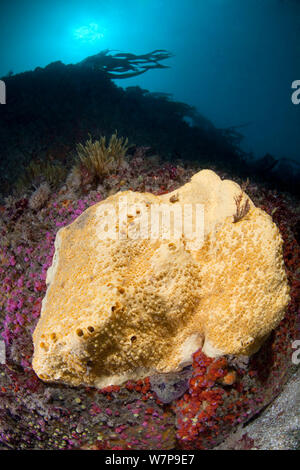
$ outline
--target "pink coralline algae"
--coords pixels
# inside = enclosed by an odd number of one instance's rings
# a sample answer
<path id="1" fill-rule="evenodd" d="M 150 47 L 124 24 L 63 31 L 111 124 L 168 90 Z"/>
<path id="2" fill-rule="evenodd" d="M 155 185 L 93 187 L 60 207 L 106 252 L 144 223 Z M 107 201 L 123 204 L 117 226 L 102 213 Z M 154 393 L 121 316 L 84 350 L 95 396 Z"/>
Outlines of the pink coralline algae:
<path id="1" fill-rule="evenodd" d="M 6 448 L 29 449 L 208 449 L 219 444 L 240 424 L 252 418 L 278 394 L 293 370 L 292 357 L 292 343 L 297 337 L 297 321 L 300 285 L 299 272 L 299 243 L 295 229 L 299 220 L 295 200 L 252 183 L 246 190 L 256 205 L 268 212 L 280 229 L 284 242 L 284 256 L 291 289 L 291 301 L 285 317 L 263 346 L 260 351 L 250 358 L 228 356 L 215 359 L 207 358 L 200 349 L 194 354 L 192 366 L 175 376 L 162 378 L 152 377 L 136 382 L 128 382 L 123 386 L 113 386 L 100 390 L 82 387 L 74 388 L 56 384 L 46 384 L 37 378 L 31 367 L 33 349 L 32 334 L 41 311 L 41 305 L 46 289 L 45 278 L 54 253 L 54 241 L 57 230 L 74 220 L 89 206 L 120 190 L 150 191 L 158 195 L 183 185 L 198 168 L 184 168 L 180 164 L 160 163 L 157 157 L 148 161 L 145 157 L 146 148 L 140 148 L 119 173 L 110 175 L 98 188 L 82 188 L 81 194 L 70 193 L 65 185 L 58 192 L 50 194 L 43 207 L 37 210 L 29 207 L 27 198 L 10 197 L 1 213 L 0 230 L 1 235 L 0 250 L 0 332 L 6 346 L 6 364 L 0 365 L 0 441 Z M 241 447 L 250 448 L 253 444 L 245 434 Z"/>

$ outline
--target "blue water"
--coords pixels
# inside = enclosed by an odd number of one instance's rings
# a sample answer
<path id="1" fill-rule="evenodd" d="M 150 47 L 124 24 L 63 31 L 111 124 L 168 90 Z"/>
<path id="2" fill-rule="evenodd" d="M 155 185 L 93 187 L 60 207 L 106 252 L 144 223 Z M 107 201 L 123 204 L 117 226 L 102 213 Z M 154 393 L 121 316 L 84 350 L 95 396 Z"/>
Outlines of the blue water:
<path id="1" fill-rule="evenodd" d="M 291 85 L 294 80 L 300 80 L 300 2 L 296 0 L 127 0 L 26 1 L 11 0 L 0 7 L 0 77 L 11 71 L 17 73 L 60 60 L 66 63 L 75 63 L 104 49 L 109 49 L 139 54 L 162 48 L 172 51 L 175 56 L 167 62 L 171 69 L 150 71 L 139 77 L 117 81 L 120 86 L 138 85 L 149 90 L 173 93 L 175 99 L 186 102 L 194 106 L 218 127 L 245 125 L 241 130 L 245 136 L 244 148 L 253 152 L 257 158 L 268 152 L 279 158 L 285 157 L 300 160 L 300 105 L 294 105 L 291 100 L 292 91 Z"/>

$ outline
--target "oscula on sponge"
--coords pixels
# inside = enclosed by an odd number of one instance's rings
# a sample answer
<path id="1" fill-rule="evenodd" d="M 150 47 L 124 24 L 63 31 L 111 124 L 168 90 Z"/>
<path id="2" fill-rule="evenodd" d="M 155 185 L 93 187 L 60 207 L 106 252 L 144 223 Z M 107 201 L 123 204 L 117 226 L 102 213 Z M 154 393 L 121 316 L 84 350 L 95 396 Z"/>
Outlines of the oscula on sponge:
<path id="1" fill-rule="evenodd" d="M 47 292 L 43 302 L 41 317 L 34 333 L 34 369 L 41 379 L 76 385 L 82 384 L 99 387 L 122 383 L 130 379 L 136 380 L 154 373 L 175 371 L 192 361 L 192 354 L 201 347 L 206 355 L 213 357 L 225 354 L 250 355 L 257 351 L 267 336 L 278 324 L 283 317 L 289 301 L 289 289 L 283 261 L 281 236 L 270 216 L 255 206 L 237 184 L 228 180 L 222 180 L 211 170 L 203 170 L 192 177 L 191 181 L 172 193 L 157 197 L 150 193 L 120 192 L 89 208 L 70 225 L 58 231 L 53 262 L 47 273 Z M 202 237 L 198 234 L 190 244 L 184 232 L 179 236 L 175 223 L 186 207 L 203 207 L 199 213 L 204 221 Z M 145 224 L 143 206 L 150 210 L 155 206 L 171 212 L 170 218 L 162 216 L 160 237 L 149 237 L 149 225 Z M 235 217 L 237 197 L 247 209 L 241 218 Z M 125 218 L 116 217 L 125 199 L 128 209 Z M 191 214 L 191 223 L 193 230 L 196 224 Z"/>

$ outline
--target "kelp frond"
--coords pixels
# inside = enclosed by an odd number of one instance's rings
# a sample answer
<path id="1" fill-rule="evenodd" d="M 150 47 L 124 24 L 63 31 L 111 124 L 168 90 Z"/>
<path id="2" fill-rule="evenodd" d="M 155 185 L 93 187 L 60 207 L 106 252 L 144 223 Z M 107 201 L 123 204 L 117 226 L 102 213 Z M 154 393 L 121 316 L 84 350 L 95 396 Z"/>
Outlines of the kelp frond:
<path id="1" fill-rule="evenodd" d="M 109 78 L 130 78 L 144 73 L 151 69 L 163 69 L 169 67 L 158 63 L 173 56 L 171 53 L 165 50 L 156 50 L 146 54 L 138 55 L 127 53 L 109 54 L 110 50 L 108 49 L 96 54 L 88 57 L 79 63 L 80 66 L 89 67 L 94 70 L 100 70 L 106 73 Z"/>

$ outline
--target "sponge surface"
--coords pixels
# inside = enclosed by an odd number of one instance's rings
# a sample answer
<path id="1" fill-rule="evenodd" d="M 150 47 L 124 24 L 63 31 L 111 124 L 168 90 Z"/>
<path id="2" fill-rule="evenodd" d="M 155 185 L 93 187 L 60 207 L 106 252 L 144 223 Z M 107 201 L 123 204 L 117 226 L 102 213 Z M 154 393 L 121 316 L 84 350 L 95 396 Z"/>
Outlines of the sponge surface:
<path id="1" fill-rule="evenodd" d="M 289 289 L 282 256 L 282 239 L 270 216 L 255 206 L 236 183 L 221 179 L 212 171 L 204 170 L 194 175 L 190 182 L 172 193 L 157 197 L 149 193 L 121 192 L 89 208 L 71 224 L 57 232 L 53 262 L 47 273 L 47 292 L 43 302 L 41 316 L 33 336 L 35 349 L 33 363 L 34 370 L 42 380 L 102 387 L 144 377 L 153 373 L 174 371 L 191 362 L 192 354 L 201 347 L 206 355 L 214 357 L 223 354 L 250 355 L 257 351 L 267 336 L 278 324 L 283 317 L 289 300 Z M 183 215 L 190 207 L 195 216 L 195 206 L 199 206 L 200 232 L 196 231 L 196 217 L 190 218 L 191 237 L 177 231 Z M 248 199 L 249 211 L 235 224 L 236 197 L 241 197 L 244 204 Z"/>

